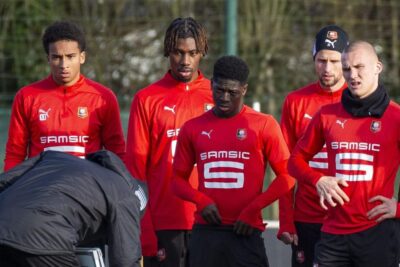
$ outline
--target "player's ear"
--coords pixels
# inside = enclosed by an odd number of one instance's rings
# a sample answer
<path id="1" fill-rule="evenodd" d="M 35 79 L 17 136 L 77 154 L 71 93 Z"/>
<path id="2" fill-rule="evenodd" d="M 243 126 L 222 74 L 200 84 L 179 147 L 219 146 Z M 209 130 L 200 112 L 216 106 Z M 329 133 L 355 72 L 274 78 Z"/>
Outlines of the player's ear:
<path id="1" fill-rule="evenodd" d="M 244 96 L 246 94 L 248 86 L 247 82 L 243 87 L 242 85 L 242 96 Z"/>
<path id="2" fill-rule="evenodd" d="M 381 61 L 377 61 L 376 66 L 376 74 L 380 74 L 383 70 L 383 66 L 384 67 L 382 62 Z"/>
<path id="3" fill-rule="evenodd" d="M 80 63 L 80 64 L 84 64 L 85 62 L 86 57 L 86 53 L 87 52 L 84 51 L 80 52 L 79 56 L 80 58 L 79 57 Z"/>

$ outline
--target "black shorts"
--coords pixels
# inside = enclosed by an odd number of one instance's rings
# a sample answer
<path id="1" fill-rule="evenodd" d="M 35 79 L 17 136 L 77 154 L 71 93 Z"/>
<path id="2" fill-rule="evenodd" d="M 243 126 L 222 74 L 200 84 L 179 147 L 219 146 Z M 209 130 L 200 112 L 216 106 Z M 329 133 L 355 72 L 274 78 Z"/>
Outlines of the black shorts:
<path id="1" fill-rule="evenodd" d="M 156 232 L 158 243 L 158 249 L 161 250 L 161 254 L 158 258 L 156 257 L 143 257 L 143 267 L 188 267 L 188 244 L 191 233 L 191 231 L 183 230 L 160 230 Z"/>
<path id="2" fill-rule="evenodd" d="M 315 246 L 320 239 L 321 235 L 321 230 L 322 224 L 312 223 L 299 222 L 295 222 L 295 225 L 298 237 L 298 246 L 292 245 L 292 267 L 313 267 Z"/>
<path id="3" fill-rule="evenodd" d="M 0 248 L 0 266 L 3 267 L 52 267 L 56 266 L 71 267 L 81 266 L 80 265 L 75 253 L 68 254 L 52 255 L 37 255 L 24 252 L 7 246 L 1 245 Z"/>
<path id="4" fill-rule="evenodd" d="M 321 232 L 321 240 L 316 246 L 316 262 L 318 267 L 351 267 L 399 267 L 399 226 L 397 220 L 386 220 L 371 228 L 357 233 L 345 235 L 335 235 Z"/>
<path id="5" fill-rule="evenodd" d="M 251 236 L 241 236 L 234 233 L 232 226 L 220 226 L 196 225 L 193 227 L 191 239 L 189 243 L 189 259 L 190 267 L 267 267 L 269 266 L 263 239 L 259 230 L 255 230 Z"/>

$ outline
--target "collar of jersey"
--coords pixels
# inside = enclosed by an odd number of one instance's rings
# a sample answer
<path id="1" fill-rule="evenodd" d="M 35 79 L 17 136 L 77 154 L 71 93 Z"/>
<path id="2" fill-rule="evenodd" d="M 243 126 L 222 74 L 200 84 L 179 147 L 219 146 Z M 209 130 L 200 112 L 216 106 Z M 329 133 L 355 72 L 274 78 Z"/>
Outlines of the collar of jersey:
<path id="1" fill-rule="evenodd" d="M 231 117 L 226 118 L 224 117 L 220 117 L 214 114 L 213 110 L 212 108 L 209 112 L 208 110 L 208 114 L 209 114 L 215 118 L 218 119 L 222 119 L 226 121 L 227 120 L 233 120 L 239 117 L 249 109 L 249 107 L 247 105 L 243 104 L 242 108 L 239 113 L 238 113 Z"/>
<path id="2" fill-rule="evenodd" d="M 170 70 L 165 74 L 164 79 L 174 87 L 175 87 L 181 90 L 189 90 L 194 87 L 195 87 L 200 84 L 204 81 L 204 77 L 201 71 L 199 69 L 198 71 L 198 75 L 197 79 L 191 82 L 185 83 L 181 81 L 177 80 L 171 75 L 171 71 Z"/>
<path id="3" fill-rule="evenodd" d="M 70 86 L 58 85 L 53 79 L 51 74 L 47 77 L 48 80 L 56 90 L 59 90 L 65 93 L 76 92 L 80 90 L 85 81 L 85 77 L 81 74 L 79 80 L 74 84 Z"/>
<path id="4" fill-rule="evenodd" d="M 333 96 L 331 97 L 341 96 L 343 91 L 343 90 L 347 88 L 347 83 L 344 83 L 340 89 L 334 92 L 330 92 L 322 88 L 319 82 L 317 80 L 316 85 L 318 92 L 318 94 L 326 96 Z"/>

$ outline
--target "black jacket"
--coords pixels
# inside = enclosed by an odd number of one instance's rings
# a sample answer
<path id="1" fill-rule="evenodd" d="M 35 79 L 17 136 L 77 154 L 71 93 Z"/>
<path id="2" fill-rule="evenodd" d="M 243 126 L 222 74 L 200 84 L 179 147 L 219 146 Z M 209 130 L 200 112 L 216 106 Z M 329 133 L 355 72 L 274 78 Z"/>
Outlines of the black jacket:
<path id="1" fill-rule="evenodd" d="M 138 266 L 141 255 L 140 244 L 140 218 L 147 201 L 147 195 L 142 184 L 130 176 L 121 160 L 114 154 L 108 151 L 101 151 L 88 155 L 86 160 L 60 152 L 48 151 L 26 161 L 12 169 L 0 175 L 0 243 L 29 253 L 40 255 L 50 255 L 73 253 L 76 246 L 99 237 L 106 241 L 109 247 L 109 259 L 110 265 L 119 267 Z"/>

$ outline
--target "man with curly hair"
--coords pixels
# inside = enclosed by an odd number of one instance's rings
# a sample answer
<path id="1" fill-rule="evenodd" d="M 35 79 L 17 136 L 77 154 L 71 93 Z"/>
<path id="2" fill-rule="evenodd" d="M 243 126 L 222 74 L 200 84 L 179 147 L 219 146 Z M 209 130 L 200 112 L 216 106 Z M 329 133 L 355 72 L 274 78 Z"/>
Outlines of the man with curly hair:
<path id="1" fill-rule="evenodd" d="M 261 215 L 261 210 L 287 192 L 294 186 L 294 179 L 289 176 L 286 168 L 289 152 L 278 123 L 272 116 L 260 113 L 243 104 L 243 100 L 248 88 L 247 82 L 249 71 L 247 64 L 240 58 L 233 56 L 225 56 L 218 59 L 213 67 L 212 90 L 215 107 L 210 111 L 185 123 L 180 132 L 174 164 L 174 173 L 173 188 L 176 195 L 185 200 L 195 203 L 197 207 L 190 245 L 189 263 L 191 267 L 200 267 L 269 266 L 262 236 L 265 227 Z M 265 172 L 268 162 L 277 176 L 266 191 L 262 192 Z M 198 178 L 198 190 L 189 184 L 189 175 L 197 164 Z"/>
<path id="2" fill-rule="evenodd" d="M 191 17 L 174 19 L 166 30 L 164 42 L 164 56 L 169 58 L 170 67 L 167 73 L 159 80 L 138 92 L 132 102 L 128 127 L 126 164 L 132 175 L 147 182 L 149 189 L 149 207 L 142 222 L 142 234 L 141 238 L 145 267 L 182 267 L 186 265 L 187 245 L 193 223 L 194 205 L 178 198 L 171 192 L 172 164 L 178 135 L 181 127 L 187 120 L 200 115 L 212 107 L 212 99 L 209 79 L 205 78 L 199 68 L 200 61 L 207 54 L 208 48 L 206 32 L 203 26 Z M 192 179 L 196 181 L 196 172 L 192 172 Z"/>
<path id="3" fill-rule="evenodd" d="M 81 66 L 86 60 L 86 45 L 84 33 L 76 24 L 66 21 L 60 21 L 52 24 L 46 29 L 42 39 L 44 49 L 46 53 L 51 74 L 44 79 L 31 84 L 24 87 L 17 92 L 13 103 L 4 163 L 4 169 L 8 170 L 17 165 L 26 159 L 36 156 L 41 152 L 49 150 L 65 152 L 80 157 L 104 148 L 113 152 L 123 159 L 125 152 L 125 144 L 117 99 L 112 91 L 108 88 L 81 75 Z"/>

